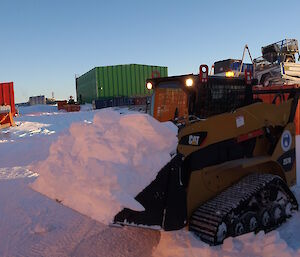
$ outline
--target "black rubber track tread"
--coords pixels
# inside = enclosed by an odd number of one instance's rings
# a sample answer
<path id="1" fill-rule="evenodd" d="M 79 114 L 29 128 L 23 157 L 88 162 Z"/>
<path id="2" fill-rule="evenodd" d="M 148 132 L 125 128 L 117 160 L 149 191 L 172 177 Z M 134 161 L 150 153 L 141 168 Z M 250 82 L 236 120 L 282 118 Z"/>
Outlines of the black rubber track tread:
<path id="1" fill-rule="evenodd" d="M 201 222 L 205 223 L 204 222 L 208 224 L 214 225 L 214 226 L 218 225 L 218 222 L 214 221 L 210 219 L 208 219 L 195 215 L 194 214 L 194 219 L 200 222 Z"/>
<path id="2" fill-rule="evenodd" d="M 279 177 L 271 174 L 253 173 L 243 178 L 238 182 L 219 194 L 219 195 L 205 203 L 196 210 L 191 217 L 189 223 L 189 229 L 195 233 L 202 240 L 212 245 L 216 245 L 223 242 L 217 242 L 217 234 L 218 228 L 226 219 L 229 213 L 235 213 L 242 204 L 249 202 L 252 198 L 254 196 L 262 190 L 272 184 L 281 186 L 296 208 L 298 208 L 298 204 L 293 195 L 283 180 Z"/>
<path id="3" fill-rule="evenodd" d="M 199 216 L 205 218 L 210 219 L 214 221 L 218 222 L 222 221 L 222 216 L 217 216 L 213 214 L 205 212 L 205 211 L 198 212 L 198 210 L 194 212 L 195 217 L 196 216 Z"/>

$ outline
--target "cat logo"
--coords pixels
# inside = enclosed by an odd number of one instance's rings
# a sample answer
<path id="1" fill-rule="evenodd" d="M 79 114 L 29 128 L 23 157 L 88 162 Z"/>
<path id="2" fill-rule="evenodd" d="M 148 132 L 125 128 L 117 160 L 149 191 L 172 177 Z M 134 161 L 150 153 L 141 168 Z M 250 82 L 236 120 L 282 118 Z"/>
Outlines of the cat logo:
<path id="1" fill-rule="evenodd" d="M 198 136 L 190 135 L 189 138 L 189 144 L 192 145 L 199 145 L 199 142 L 200 136 Z"/>

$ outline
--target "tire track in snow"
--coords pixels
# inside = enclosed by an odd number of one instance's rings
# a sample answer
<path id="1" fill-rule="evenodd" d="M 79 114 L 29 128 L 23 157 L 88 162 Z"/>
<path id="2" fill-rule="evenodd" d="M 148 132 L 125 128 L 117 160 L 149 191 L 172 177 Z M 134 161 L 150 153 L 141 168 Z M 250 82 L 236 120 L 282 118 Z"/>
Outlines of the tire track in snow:
<path id="1" fill-rule="evenodd" d="M 152 256 L 152 252 L 154 248 L 158 245 L 160 238 L 160 232 L 156 230 L 147 229 L 143 228 L 129 227 L 117 228 L 111 227 L 107 227 L 107 228 L 90 237 L 85 238 L 74 250 L 74 252 L 70 255 L 74 257 L 87 256 L 85 257 L 100 256 L 120 257 L 127 256 L 133 257 L 148 256 Z M 85 249 L 90 249 L 89 253 Z"/>
<path id="2" fill-rule="evenodd" d="M 27 173 L 19 167 L 8 172 L 8 167 L 6 170 L 7 177 L 0 180 L 0 256 L 6 257 L 17 256 L 44 257 L 57 256 L 61 257 L 68 256 L 151 256 L 153 247 L 157 245 L 160 237 L 160 233 L 149 229 L 133 228 L 112 228 L 95 221 L 68 208 L 34 191 L 27 185 L 36 179 L 30 176 L 31 173 Z M 30 178 L 23 178 L 28 175 Z"/>
<path id="3" fill-rule="evenodd" d="M 42 256 L 46 257 L 49 256 L 70 256 L 71 253 L 76 246 L 82 239 L 85 235 L 89 233 L 95 227 L 94 221 L 84 218 L 77 216 L 79 217 L 73 217 L 68 220 L 68 225 L 65 227 L 57 230 L 35 233 L 29 237 L 20 244 L 18 248 L 18 252 L 19 256 L 30 256 L 35 257 Z M 100 224 L 95 226 L 99 229 L 103 229 Z"/>
<path id="4" fill-rule="evenodd" d="M 6 199 L 0 198 L 0 206 L 7 206 L 1 210 L 0 227 L 0 231 L 7 231 L 6 235 L 0 234 L 0 256 L 69 256 L 70 253 L 82 239 L 82 237 L 97 226 L 98 231 L 105 228 L 105 226 L 90 219 L 43 196 L 29 188 L 27 184 L 23 180 L 19 179 L 17 180 L 8 180 L 0 182 L 0 194 L 3 195 L 1 191 L 5 191 L 5 195 L 10 196 Z M 6 204 L 8 201 L 10 204 Z"/>

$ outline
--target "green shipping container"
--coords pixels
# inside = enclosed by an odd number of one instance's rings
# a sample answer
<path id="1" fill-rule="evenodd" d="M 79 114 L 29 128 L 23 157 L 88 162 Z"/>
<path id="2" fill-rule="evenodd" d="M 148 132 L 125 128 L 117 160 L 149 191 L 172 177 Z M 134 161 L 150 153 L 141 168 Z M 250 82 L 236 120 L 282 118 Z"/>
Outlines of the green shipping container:
<path id="1" fill-rule="evenodd" d="M 76 79 L 76 83 L 77 101 L 81 102 L 90 103 L 95 99 L 122 96 L 130 97 L 151 95 L 152 92 L 146 89 L 146 79 L 154 77 L 168 77 L 168 68 L 161 66 L 144 65 L 136 64 L 128 64 L 126 65 L 118 65 L 112 66 L 96 67 Z"/>

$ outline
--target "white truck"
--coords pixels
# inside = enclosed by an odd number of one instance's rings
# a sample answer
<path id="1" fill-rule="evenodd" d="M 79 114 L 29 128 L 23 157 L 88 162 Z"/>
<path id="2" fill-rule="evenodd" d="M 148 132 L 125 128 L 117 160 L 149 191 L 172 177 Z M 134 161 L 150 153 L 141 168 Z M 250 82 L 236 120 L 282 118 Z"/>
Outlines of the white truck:
<path id="1" fill-rule="evenodd" d="M 289 84 L 300 83 L 300 64 L 296 62 L 296 55 L 298 55 L 298 59 L 299 61 L 299 56 L 298 41 L 295 39 L 285 39 L 278 42 L 262 47 L 262 56 L 253 60 L 253 66 L 254 76 L 258 81 L 258 83 L 264 86 L 267 86 L 271 84 Z"/>

